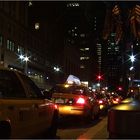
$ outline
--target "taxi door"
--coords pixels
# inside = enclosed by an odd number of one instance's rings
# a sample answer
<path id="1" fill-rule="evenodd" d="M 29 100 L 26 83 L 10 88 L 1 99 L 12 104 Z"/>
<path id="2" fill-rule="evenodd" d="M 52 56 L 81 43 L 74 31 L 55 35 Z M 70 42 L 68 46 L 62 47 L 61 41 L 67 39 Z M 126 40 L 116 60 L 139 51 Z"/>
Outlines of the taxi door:
<path id="1" fill-rule="evenodd" d="M 29 107 L 30 105 L 32 109 L 32 114 L 31 113 L 28 115 L 32 115 L 30 116 L 27 117 L 31 118 L 30 126 L 31 126 L 30 130 L 32 130 L 32 132 L 36 133 L 41 132 L 47 130 L 47 128 L 51 125 L 51 121 L 53 114 L 54 108 L 53 110 L 53 105 L 51 101 L 43 98 L 43 95 L 40 90 L 34 83 L 31 79 L 24 75 L 20 75 L 20 76 L 22 80 L 23 85 L 26 91 L 27 97 L 26 105 L 27 103 Z"/>
<path id="2" fill-rule="evenodd" d="M 30 101 L 25 98 L 20 98 L 22 99 L 15 98 L 17 99 L 10 99 L 4 100 L 1 102 L 2 104 L 3 109 L 5 113 L 5 118 L 6 118 L 10 121 L 11 125 L 11 131 L 12 129 L 11 137 L 14 138 L 28 138 L 28 136 L 31 136 L 33 132 L 32 129 L 32 125 L 35 120 L 34 117 L 36 116 L 34 105 L 30 102 L 32 101 Z"/>
<path id="3" fill-rule="evenodd" d="M 14 71 L 2 70 L 0 72 L 0 112 L 0 119 L 1 121 L 5 121 L 5 120 L 9 122 L 11 126 L 11 137 L 16 138 L 21 138 L 27 136 L 30 132 L 32 124 L 34 120 L 35 119 L 33 119 L 36 114 L 35 113 L 35 109 L 34 105 L 31 100 L 29 101 L 27 97 L 26 93 L 20 80 Z"/>

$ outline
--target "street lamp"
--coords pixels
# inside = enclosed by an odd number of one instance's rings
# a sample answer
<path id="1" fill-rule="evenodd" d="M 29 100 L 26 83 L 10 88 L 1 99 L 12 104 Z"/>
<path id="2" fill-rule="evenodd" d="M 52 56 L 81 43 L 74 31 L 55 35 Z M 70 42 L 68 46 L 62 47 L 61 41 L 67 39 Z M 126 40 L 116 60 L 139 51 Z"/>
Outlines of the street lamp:
<path id="1" fill-rule="evenodd" d="M 128 69 L 131 71 L 135 68 L 132 66 Z"/>
<path id="2" fill-rule="evenodd" d="M 60 69 L 61 68 L 57 67 L 52 68 L 57 72 L 61 71 L 60 70 Z"/>
<path id="3" fill-rule="evenodd" d="M 134 55 L 133 56 L 133 52 L 129 59 L 131 62 L 131 67 L 129 68 L 130 72 L 129 78 L 128 78 L 130 82 L 129 86 L 131 86 L 129 87 L 133 86 L 133 82 L 134 74 L 134 68 L 133 63 L 134 63 L 136 59 Z"/>
<path id="4" fill-rule="evenodd" d="M 28 65 L 29 57 L 25 56 L 23 60 L 24 62 L 25 60 L 25 69 L 24 70 L 26 75 L 27 73 Z"/>
<path id="5" fill-rule="evenodd" d="M 21 62 L 25 62 L 24 71 L 26 75 L 27 73 L 28 65 L 29 57 L 25 56 L 21 54 L 20 53 L 19 58 L 21 61 Z"/>
<path id="6" fill-rule="evenodd" d="M 135 60 L 135 56 L 132 54 L 130 57 L 130 61 L 133 63 Z"/>
<path id="7" fill-rule="evenodd" d="M 19 59 L 23 61 L 24 57 L 22 54 L 20 56 L 19 54 Z"/>

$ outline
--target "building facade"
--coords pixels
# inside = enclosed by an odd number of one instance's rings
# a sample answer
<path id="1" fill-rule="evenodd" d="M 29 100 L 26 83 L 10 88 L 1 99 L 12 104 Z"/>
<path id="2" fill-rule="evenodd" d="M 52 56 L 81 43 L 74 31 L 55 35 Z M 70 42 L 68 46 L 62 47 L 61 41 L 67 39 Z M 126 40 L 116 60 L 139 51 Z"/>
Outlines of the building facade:
<path id="1" fill-rule="evenodd" d="M 116 87 L 120 85 L 123 87 L 123 91 L 125 94 L 128 90 L 129 83 L 129 79 L 134 78 L 138 78 L 139 80 L 139 69 L 138 65 L 139 61 L 139 50 L 138 52 L 139 44 L 139 28 L 138 15 L 140 15 L 138 11 L 140 3 L 135 1 L 136 2 L 126 2 L 128 3 L 122 2 L 106 2 L 106 6 L 107 8 L 106 12 L 105 25 L 103 35 L 103 39 L 106 40 L 106 45 L 108 45 L 108 49 L 112 50 L 112 46 L 116 51 L 113 52 L 117 55 L 115 55 L 111 57 L 108 57 L 107 62 L 112 62 L 108 60 L 113 59 L 112 63 L 110 63 L 109 67 L 114 69 L 114 73 L 116 77 L 113 81 L 116 79 L 117 82 L 115 83 Z M 137 55 L 137 59 L 134 63 L 135 67 L 135 71 L 131 72 L 132 61 L 130 60 L 130 56 L 134 53 L 136 57 Z M 116 56 L 117 60 L 113 57 Z M 113 74 L 112 76 L 110 75 L 113 79 Z M 115 64 L 117 65 L 115 67 L 114 63 Z M 108 72 L 111 74 L 111 71 Z M 114 40 L 113 42 L 110 40 Z"/>
<path id="2" fill-rule="evenodd" d="M 0 20 L 1 18 L 0 27 L 0 62 L 1 66 L 8 67 L 12 69 L 16 69 L 24 72 L 29 76 L 37 83 L 40 88 L 45 88 L 46 86 L 46 75 L 45 71 L 46 63 L 46 55 L 44 52 L 45 45 L 36 35 L 29 31 L 28 24 L 28 2 L 18 2 L 20 1 L 15 2 L 1 1 L 0 4 Z M 25 57 L 26 55 L 27 59 L 25 61 Z"/>

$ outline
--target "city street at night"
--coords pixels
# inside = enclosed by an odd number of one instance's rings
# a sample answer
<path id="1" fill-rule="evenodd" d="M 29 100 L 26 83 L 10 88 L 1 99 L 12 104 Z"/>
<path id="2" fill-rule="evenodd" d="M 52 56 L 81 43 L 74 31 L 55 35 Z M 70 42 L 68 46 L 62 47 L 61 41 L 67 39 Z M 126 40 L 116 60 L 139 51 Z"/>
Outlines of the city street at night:
<path id="1" fill-rule="evenodd" d="M 27 139 L 31 138 L 56 139 L 112 139 L 117 138 L 119 139 L 140 138 L 140 127 L 138 124 L 140 121 L 140 1 L 56 1 L 36 1 L 32 0 L 20 1 L 0 1 L 0 139 Z"/>

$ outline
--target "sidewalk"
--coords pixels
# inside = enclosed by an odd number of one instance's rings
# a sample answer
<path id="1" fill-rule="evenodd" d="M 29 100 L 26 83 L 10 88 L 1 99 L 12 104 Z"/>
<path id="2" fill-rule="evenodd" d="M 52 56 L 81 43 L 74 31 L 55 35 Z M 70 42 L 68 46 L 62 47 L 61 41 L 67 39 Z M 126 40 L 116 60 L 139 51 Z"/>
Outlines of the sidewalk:
<path id="1" fill-rule="evenodd" d="M 102 118 L 104 119 L 94 127 L 91 128 L 86 132 L 78 138 L 77 139 L 77 140 L 86 139 L 108 139 L 107 124 L 107 117 L 104 117 L 106 118 Z"/>

